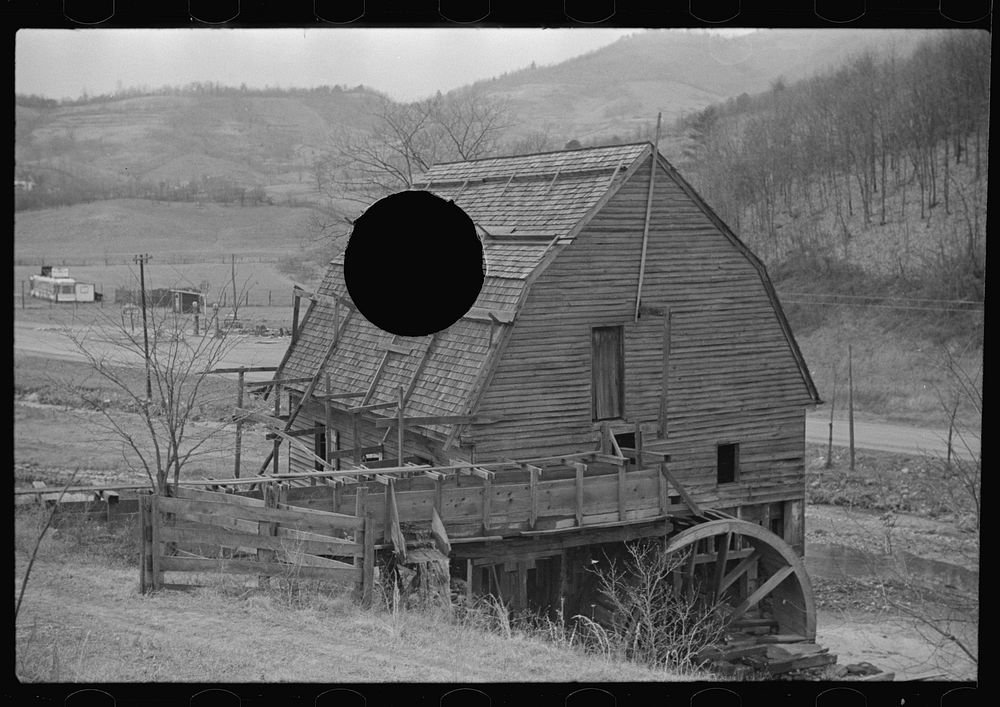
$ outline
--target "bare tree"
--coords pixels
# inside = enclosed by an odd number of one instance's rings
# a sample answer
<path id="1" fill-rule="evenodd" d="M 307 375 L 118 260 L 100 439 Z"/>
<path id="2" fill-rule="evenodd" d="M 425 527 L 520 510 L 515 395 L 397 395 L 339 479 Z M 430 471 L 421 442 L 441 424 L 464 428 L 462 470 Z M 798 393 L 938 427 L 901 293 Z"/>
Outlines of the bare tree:
<path id="1" fill-rule="evenodd" d="M 315 216 L 312 231 L 317 240 L 326 240 L 331 236 L 346 234 L 353 219 L 375 200 L 413 186 L 418 175 L 439 162 L 475 159 L 495 154 L 501 146 L 501 139 L 510 122 L 506 103 L 490 98 L 474 88 L 401 105 L 382 95 L 370 108 L 367 130 L 345 128 L 331 137 L 330 150 L 313 166 L 315 174 L 330 202 L 331 210 Z"/>
<path id="2" fill-rule="evenodd" d="M 142 331 L 136 331 L 114 316 L 101 314 L 95 323 L 82 331 L 67 329 L 64 334 L 97 374 L 121 394 L 131 412 L 120 411 L 83 387 L 77 391 L 88 407 L 99 413 L 98 427 L 123 445 L 123 456 L 130 467 L 143 472 L 155 492 L 166 493 L 171 482 L 176 488 L 185 465 L 206 452 L 227 426 L 229 420 L 192 424 L 203 403 L 203 384 L 208 370 L 216 367 L 240 342 L 240 337 L 224 331 L 217 336 L 211 326 L 203 327 L 197 335 L 187 315 L 166 308 L 150 307 L 149 312 L 149 365 L 154 397 L 147 401 L 144 385 L 137 385 L 133 369 L 141 368 L 145 357 Z"/>

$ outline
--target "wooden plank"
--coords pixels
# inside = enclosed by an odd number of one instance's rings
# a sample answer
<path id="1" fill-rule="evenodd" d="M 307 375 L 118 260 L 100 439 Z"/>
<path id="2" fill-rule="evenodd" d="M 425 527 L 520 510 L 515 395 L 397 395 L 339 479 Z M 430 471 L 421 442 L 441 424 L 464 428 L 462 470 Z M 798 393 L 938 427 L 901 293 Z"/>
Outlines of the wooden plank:
<path id="1" fill-rule="evenodd" d="M 825 653 L 816 654 L 797 657 L 790 660 L 765 664 L 763 667 L 769 674 L 774 675 L 781 674 L 793 671 L 833 664 L 837 662 L 837 655 Z"/>
<path id="2" fill-rule="evenodd" d="M 748 597 L 738 606 L 734 610 L 730 616 L 730 620 L 734 620 L 740 617 L 750 608 L 758 603 L 761 599 L 767 595 L 790 575 L 794 572 L 793 566 L 784 566 L 777 571 L 762 584 Z"/>
<path id="3" fill-rule="evenodd" d="M 397 506 L 394 481 L 390 480 L 386 489 L 386 501 L 388 505 L 388 520 L 387 525 L 389 529 L 389 535 L 393 545 L 395 554 L 400 561 L 405 562 L 407 553 L 405 539 L 400 526 L 400 520 Z"/>
<path id="4" fill-rule="evenodd" d="M 463 318 L 490 322 L 495 321 L 499 323 L 509 323 L 513 322 L 516 316 L 516 311 L 512 310 L 492 308 L 492 309 L 477 307 L 470 307 L 468 311 L 463 315 Z"/>
<path id="5" fill-rule="evenodd" d="M 349 408 L 346 411 L 347 413 L 356 414 L 377 410 L 397 407 L 398 402 L 380 402 L 382 403 L 365 404 Z"/>
<path id="6" fill-rule="evenodd" d="M 348 399 L 362 397 L 365 395 L 366 391 L 353 391 L 355 392 L 333 393 L 325 393 L 322 395 L 313 394 L 313 398 L 320 400 L 333 400 Z"/>
<path id="7" fill-rule="evenodd" d="M 410 355 L 419 347 L 414 344 L 401 344 L 391 341 L 385 345 L 385 348 L 388 353 L 393 353 L 401 355 Z"/>
<path id="8" fill-rule="evenodd" d="M 403 418 L 404 423 L 408 425 L 440 425 L 463 424 L 491 424 L 497 420 L 490 418 L 481 418 L 469 415 L 453 415 L 449 416 L 415 416 Z M 375 420 L 374 425 L 377 428 L 384 428 L 396 426 L 399 424 L 398 418 L 381 418 Z M 392 406 L 396 406 L 398 403 L 384 404 L 385 407 Z"/>
<path id="9" fill-rule="evenodd" d="M 674 475 L 668 469 L 666 463 L 661 463 L 661 473 L 668 479 L 670 483 L 677 491 L 685 503 L 693 513 L 701 515 L 702 511 L 700 507 L 690 495 L 683 485 L 679 483 Z"/>
<path id="10" fill-rule="evenodd" d="M 211 544 L 230 547 L 262 548 L 280 552 L 299 551 L 314 555 L 348 556 L 361 554 L 363 548 L 356 543 L 345 541 L 321 541 L 300 539 L 281 534 L 274 536 L 264 536 L 250 532 L 244 532 L 216 527 L 195 528 L 171 526 L 167 525 L 160 529 L 161 539 L 165 542 L 179 542 L 201 544 Z"/>
<path id="11" fill-rule="evenodd" d="M 521 530 L 518 535 L 527 536 L 548 536 L 561 534 L 578 531 L 582 528 L 587 529 L 592 529 L 615 528 L 658 522 L 668 520 L 668 516 L 664 515 L 654 516 L 623 521 L 617 521 L 585 523 L 581 526 L 570 526 L 559 528 L 540 530 Z"/>
<path id="12" fill-rule="evenodd" d="M 740 563 L 734 567 L 730 573 L 726 575 L 719 587 L 720 594 L 728 589 L 731 584 L 744 575 L 751 566 L 755 565 L 760 558 L 760 552 L 754 550 L 749 556 L 740 561 Z"/>
<path id="13" fill-rule="evenodd" d="M 174 489 L 175 497 L 184 499 L 195 500 L 200 500 L 246 506 L 263 508 L 265 504 L 263 500 L 247 496 L 218 492 L 200 490 L 183 487 Z"/>
<path id="14" fill-rule="evenodd" d="M 365 395 L 361 402 L 361 407 L 364 407 L 368 404 L 372 397 L 381 375 L 386 365 L 391 354 L 391 350 L 386 350 L 383 354 L 370 382 Z"/>
<path id="15" fill-rule="evenodd" d="M 233 504 L 162 497 L 157 503 L 159 511 L 165 513 L 185 513 L 192 512 L 211 516 L 267 522 L 275 522 L 322 529 L 349 530 L 359 528 L 362 522 L 357 517 L 314 511 L 298 508 L 294 510 L 250 507 L 241 506 Z"/>
<path id="16" fill-rule="evenodd" d="M 359 573 L 358 568 L 292 566 L 278 562 L 211 558 L 166 557 L 162 558 L 162 571 L 203 572 L 221 572 L 278 576 L 294 575 L 298 577 L 348 583 L 356 583 Z"/>

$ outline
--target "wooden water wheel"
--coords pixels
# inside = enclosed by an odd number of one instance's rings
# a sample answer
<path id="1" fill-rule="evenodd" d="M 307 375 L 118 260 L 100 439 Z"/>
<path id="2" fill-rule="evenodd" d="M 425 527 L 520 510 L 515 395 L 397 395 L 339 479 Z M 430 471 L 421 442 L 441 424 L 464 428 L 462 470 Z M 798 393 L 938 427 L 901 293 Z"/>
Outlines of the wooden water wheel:
<path id="1" fill-rule="evenodd" d="M 695 587 L 722 609 L 733 627 L 773 624 L 778 633 L 796 634 L 811 640 L 815 638 L 816 628 L 815 604 L 810 582 L 801 558 L 781 537 L 754 523 L 733 518 L 724 517 L 693 525 L 672 537 L 665 547 L 667 553 L 684 552 L 685 560 L 675 572 L 675 584 L 678 588 Z"/>

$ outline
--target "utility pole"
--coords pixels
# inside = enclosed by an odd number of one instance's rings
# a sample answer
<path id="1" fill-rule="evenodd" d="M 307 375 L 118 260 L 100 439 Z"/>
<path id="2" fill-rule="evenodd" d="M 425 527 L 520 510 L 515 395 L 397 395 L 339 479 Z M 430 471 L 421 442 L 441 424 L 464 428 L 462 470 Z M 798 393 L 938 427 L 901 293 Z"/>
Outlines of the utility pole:
<path id="1" fill-rule="evenodd" d="M 143 324 L 144 352 L 146 372 L 146 398 L 147 406 L 151 401 L 152 396 L 151 389 L 151 381 L 148 336 L 146 303 L 146 293 L 144 277 L 144 265 L 151 257 L 147 254 L 134 256 L 134 262 L 139 264 L 140 270 L 141 304 Z"/>
<path id="2" fill-rule="evenodd" d="M 855 450 L 854 425 L 853 379 L 852 352 L 852 346 L 849 345 L 849 365 L 848 369 L 849 385 L 849 397 L 848 401 L 849 411 L 849 433 L 850 455 L 850 470 L 855 471 Z"/>

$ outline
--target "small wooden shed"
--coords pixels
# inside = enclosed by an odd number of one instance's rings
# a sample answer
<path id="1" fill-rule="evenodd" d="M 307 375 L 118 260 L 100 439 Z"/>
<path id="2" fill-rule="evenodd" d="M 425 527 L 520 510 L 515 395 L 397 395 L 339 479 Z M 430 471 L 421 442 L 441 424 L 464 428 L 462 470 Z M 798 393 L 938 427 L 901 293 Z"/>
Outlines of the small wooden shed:
<path id="1" fill-rule="evenodd" d="M 175 313 L 203 313 L 205 310 L 205 296 L 202 292 L 194 290 L 171 289 L 172 301 L 172 308 Z"/>
<path id="2" fill-rule="evenodd" d="M 483 562 L 517 564 L 522 591 L 535 580 L 547 597 L 556 579 L 525 580 L 542 556 L 538 539 L 513 539 L 503 558 L 489 538 L 578 529 L 608 535 L 607 518 L 621 526 L 659 519 L 678 507 L 705 520 L 704 509 L 716 509 L 727 517 L 714 537 L 687 536 L 716 548 L 721 581 L 734 531 L 757 543 L 739 524 L 749 522 L 770 531 L 767 552 L 786 563 L 765 588 L 782 592 L 797 580 L 796 596 L 812 596 L 796 558 L 804 549 L 805 411 L 821 401 L 763 265 L 649 142 L 436 165 L 413 186 L 452 200 L 472 218 L 482 237 L 488 271 L 475 306 L 453 326 L 429 336 L 401 339 L 377 328 L 356 311 L 344 284 L 342 257 L 334 258 L 316 292 L 304 293 L 311 301 L 276 375 L 289 393 L 289 434 L 312 444 L 287 444 L 289 472 L 310 471 L 349 460 L 353 469 L 409 464 L 493 466 L 480 473 L 484 486 L 469 497 L 459 476 L 442 504 L 440 472 L 428 469 L 449 534 L 486 533 L 479 544 L 460 545 L 474 587 Z M 606 478 L 569 458 L 588 449 L 611 453 L 611 462 L 626 456 L 640 457 Z M 674 502 L 648 459 L 656 453 L 670 469 L 660 470 L 683 497 Z M 569 469 L 569 476 L 553 470 L 549 487 L 538 481 L 540 458 Z M 424 519 L 430 512 L 419 494 L 400 510 Z M 567 568 L 569 546 L 596 542 L 582 537 L 553 544 Z M 407 416 L 400 450 L 394 416 Z M 534 460 L 504 469 L 503 461 Z M 609 507 L 596 494 L 614 494 Z M 572 468 L 576 469 L 574 514 Z M 719 592 L 733 580 L 716 582 Z M 762 594 L 744 594 L 755 603 Z"/>

